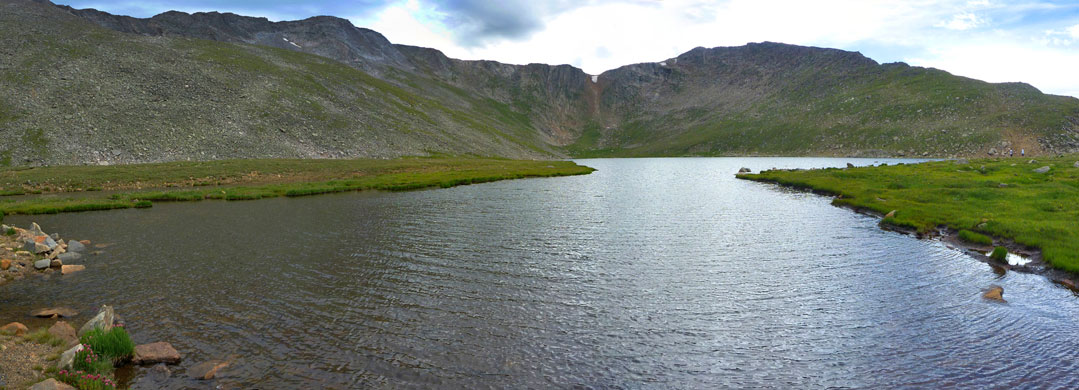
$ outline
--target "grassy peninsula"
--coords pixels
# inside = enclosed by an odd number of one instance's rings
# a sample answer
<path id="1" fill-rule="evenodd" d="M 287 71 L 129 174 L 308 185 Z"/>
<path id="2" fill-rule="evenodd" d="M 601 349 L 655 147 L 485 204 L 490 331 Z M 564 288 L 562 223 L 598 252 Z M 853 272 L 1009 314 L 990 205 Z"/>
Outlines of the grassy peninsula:
<path id="1" fill-rule="evenodd" d="M 942 161 L 903 165 L 809 170 L 774 170 L 753 174 L 738 174 L 739 178 L 805 189 L 837 196 L 832 204 L 872 211 L 886 216 L 880 223 L 914 229 L 921 233 L 929 233 L 941 225 L 962 232 L 962 240 L 985 241 L 980 235 L 1013 240 L 1017 244 L 1040 248 L 1044 259 L 1055 268 L 1079 273 L 1079 167 L 1079 154 L 1052 158 L 1018 158 Z"/>
<path id="2" fill-rule="evenodd" d="M 299 196 L 359 190 L 376 190 L 397 191 L 436 187 L 448 187 L 517 178 L 565 176 L 591 173 L 594 169 L 567 161 L 532 161 L 485 158 L 432 157 L 428 158 L 404 158 L 387 160 L 367 159 L 266 159 L 158 163 L 109 166 L 68 166 L 0 169 L 0 212 L 7 214 L 41 214 L 151 206 L 152 202 L 175 201 L 198 201 L 206 199 L 245 200 L 284 196 Z"/>

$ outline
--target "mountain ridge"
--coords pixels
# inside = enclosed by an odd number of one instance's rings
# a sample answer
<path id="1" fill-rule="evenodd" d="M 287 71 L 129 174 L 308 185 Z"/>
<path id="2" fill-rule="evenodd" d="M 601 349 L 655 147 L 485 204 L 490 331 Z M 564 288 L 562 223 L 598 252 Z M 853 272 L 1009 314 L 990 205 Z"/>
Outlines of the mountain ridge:
<path id="1" fill-rule="evenodd" d="M 111 150 L 66 158 L 27 156 L 12 145 L 0 145 L 10 164 L 111 163 L 240 157 L 384 157 L 433 154 L 467 154 L 521 158 L 579 156 L 761 155 L 968 156 L 1022 149 L 1034 154 L 1079 151 L 1079 99 L 1047 95 L 1026 84 L 993 84 L 899 63 L 881 64 L 856 52 L 766 42 L 734 47 L 696 48 L 664 61 L 625 65 L 594 76 L 570 65 L 506 64 L 493 61 L 452 59 L 437 49 L 394 44 L 379 33 L 330 16 L 278 22 L 226 13 L 185 13 L 173 11 L 142 19 L 56 5 L 46 1 L 4 0 L 0 3 L 12 11 L 3 22 L 11 27 L 0 42 L 34 52 L 7 54 L 13 65 L 34 56 L 48 63 L 64 65 L 80 61 L 80 72 L 98 76 L 85 89 L 116 86 L 119 91 L 96 111 L 78 111 L 87 120 L 77 124 L 54 119 L 70 114 L 61 109 L 31 104 L 41 97 L 0 104 L 0 126 L 13 127 L 23 144 L 44 144 L 37 151 L 54 151 L 58 139 L 87 139 L 69 128 L 101 123 L 122 134 L 148 140 L 143 147 L 112 138 L 82 141 Z M 170 121 L 122 108 L 133 95 L 192 88 L 216 91 L 214 98 L 182 100 L 191 112 L 207 113 L 203 122 L 172 112 Z M 55 90 L 52 70 L 31 64 L 26 69 L 0 69 L 29 79 L 27 85 L 11 87 L 9 96 L 24 96 L 38 89 Z M 175 137 L 184 134 L 229 140 L 235 147 L 222 148 L 202 142 L 186 145 Z M 80 49 L 57 53 L 48 45 L 80 41 Z M 278 127 L 275 137 L 251 137 L 257 128 Z M 129 70 L 141 76 L 145 82 L 136 85 L 119 75 Z M 150 113 L 181 111 L 164 103 Z M 50 22 L 68 27 L 44 31 L 40 24 Z M 124 69 L 117 59 L 97 54 L 129 57 Z M 186 73 L 205 77 L 180 83 Z M 135 122 L 155 130 L 133 129 Z M 348 71 L 319 57 L 355 70 Z M 214 112 L 230 111 L 225 119 Z M 252 149 L 237 152 L 241 143 Z"/>

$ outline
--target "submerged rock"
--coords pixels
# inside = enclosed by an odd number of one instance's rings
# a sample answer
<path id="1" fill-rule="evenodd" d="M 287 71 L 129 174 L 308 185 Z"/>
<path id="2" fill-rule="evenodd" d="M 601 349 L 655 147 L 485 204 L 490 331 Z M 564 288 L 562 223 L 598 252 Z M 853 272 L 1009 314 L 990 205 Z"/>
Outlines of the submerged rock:
<path id="1" fill-rule="evenodd" d="M 61 268 L 61 275 L 65 275 L 80 271 L 85 270 L 86 267 L 83 265 L 62 265 Z"/>
<path id="2" fill-rule="evenodd" d="M 172 364 L 177 364 L 181 361 L 181 357 L 171 344 L 166 342 L 156 342 L 156 343 L 137 345 L 134 352 L 134 357 L 132 363 L 140 365 L 146 365 L 159 363 Z"/>
<path id="3" fill-rule="evenodd" d="M 69 262 L 77 260 L 79 260 L 82 256 L 81 254 L 72 252 L 67 252 L 69 253 L 63 253 L 58 255 L 58 259 L 64 262 Z"/>
<path id="4" fill-rule="evenodd" d="M 45 269 L 50 267 L 52 261 L 48 259 L 43 259 L 34 262 L 34 266 L 35 268 L 40 270 Z"/>
<path id="5" fill-rule="evenodd" d="M 220 369 L 227 367 L 230 363 L 223 361 L 214 360 L 210 361 L 204 362 L 188 369 L 187 373 L 191 378 L 205 380 L 213 379 L 217 374 Z"/>
<path id="6" fill-rule="evenodd" d="M 1003 292 L 1003 288 L 998 285 L 994 285 L 989 287 L 989 289 L 983 294 L 983 298 L 997 301 L 1002 302 L 1006 302 L 1002 296 Z"/>
<path id="7" fill-rule="evenodd" d="M 1050 167 L 1048 166 L 1044 166 L 1033 170 L 1033 172 L 1038 173 L 1046 173 L 1050 171 Z"/>
<path id="8" fill-rule="evenodd" d="M 73 309 L 66 307 L 57 307 L 53 308 L 47 308 L 34 310 L 29 315 L 42 318 L 49 318 L 54 316 L 65 317 L 73 317 L 79 314 L 79 312 Z"/>

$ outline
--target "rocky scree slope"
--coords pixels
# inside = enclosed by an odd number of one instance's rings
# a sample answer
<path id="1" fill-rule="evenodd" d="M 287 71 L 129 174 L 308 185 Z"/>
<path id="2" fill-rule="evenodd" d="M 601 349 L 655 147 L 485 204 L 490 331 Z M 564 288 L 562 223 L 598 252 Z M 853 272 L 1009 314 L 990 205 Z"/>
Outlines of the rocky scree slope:
<path id="1" fill-rule="evenodd" d="M 298 21 L 276 22 L 231 14 L 167 12 L 146 20 L 23 0 L 0 0 L 10 11 L 4 16 L 5 39 L 28 52 L 16 54 L 0 72 L 28 78 L 12 100 L 0 101 L 0 121 L 22 137 L 22 144 L 67 153 L 65 158 L 6 149 L 12 163 L 121 162 L 238 157 L 381 157 L 434 153 L 494 155 L 512 157 L 710 155 L 757 155 L 972 156 L 1024 149 L 1030 154 L 1079 151 L 1079 99 L 1043 94 L 1025 83 L 992 84 L 898 63 L 881 65 L 855 52 L 771 43 L 694 50 L 661 62 L 630 65 L 591 76 L 569 65 L 519 65 L 451 59 L 435 49 L 393 44 L 377 32 L 356 27 L 344 19 L 322 16 Z M 43 85 L 52 95 L 44 105 L 35 94 Z M 95 149 L 88 157 L 74 150 L 85 145 Z M 55 50 L 57 45 L 77 50 Z"/>

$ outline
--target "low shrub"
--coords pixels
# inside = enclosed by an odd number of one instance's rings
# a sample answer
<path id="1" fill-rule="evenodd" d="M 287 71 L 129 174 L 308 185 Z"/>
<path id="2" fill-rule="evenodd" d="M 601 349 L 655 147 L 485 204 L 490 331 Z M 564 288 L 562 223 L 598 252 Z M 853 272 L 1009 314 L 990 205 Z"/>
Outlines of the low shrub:
<path id="1" fill-rule="evenodd" d="M 128 333 L 122 326 L 115 326 L 108 331 L 104 331 L 100 328 L 95 328 L 87 332 L 80 338 L 80 342 L 85 345 L 88 345 L 91 349 L 105 358 L 117 363 L 130 359 L 133 355 L 135 346 Z"/>
<path id="2" fill-rule="evenodd" d="M 57 379 L 63 382 L 73 386 L 81 390 L 112 390 L 116 389 L 115 383 L 110 379 L 104 375 L 87 373 L 81 370 L 70 372 L 66 370 L 61 370 L 57 375 Z"/>
<path id="3" fill-rule="evenodd" d="M 960 230 L 958 234 L 959 239 L 966 242 L 983 245 L 993 245 L 993 240 L 989 237 L 982 234 L 967 230 Z"/>
<path id="4" fill-rule="evenodd" d="M 1000 261 L 1005 261 L 1008 253 L 1007 249 L 1001 246 L 996 246 L 990 255 L 991 258 Z"/>
<path id="5" fill-rule="evenodd" d="M 8 228 L 6 232 L 5 230 L 5 235 L 9 236 L 13 236 L 17 234 L 17 231 L 13 228 Z"/>

